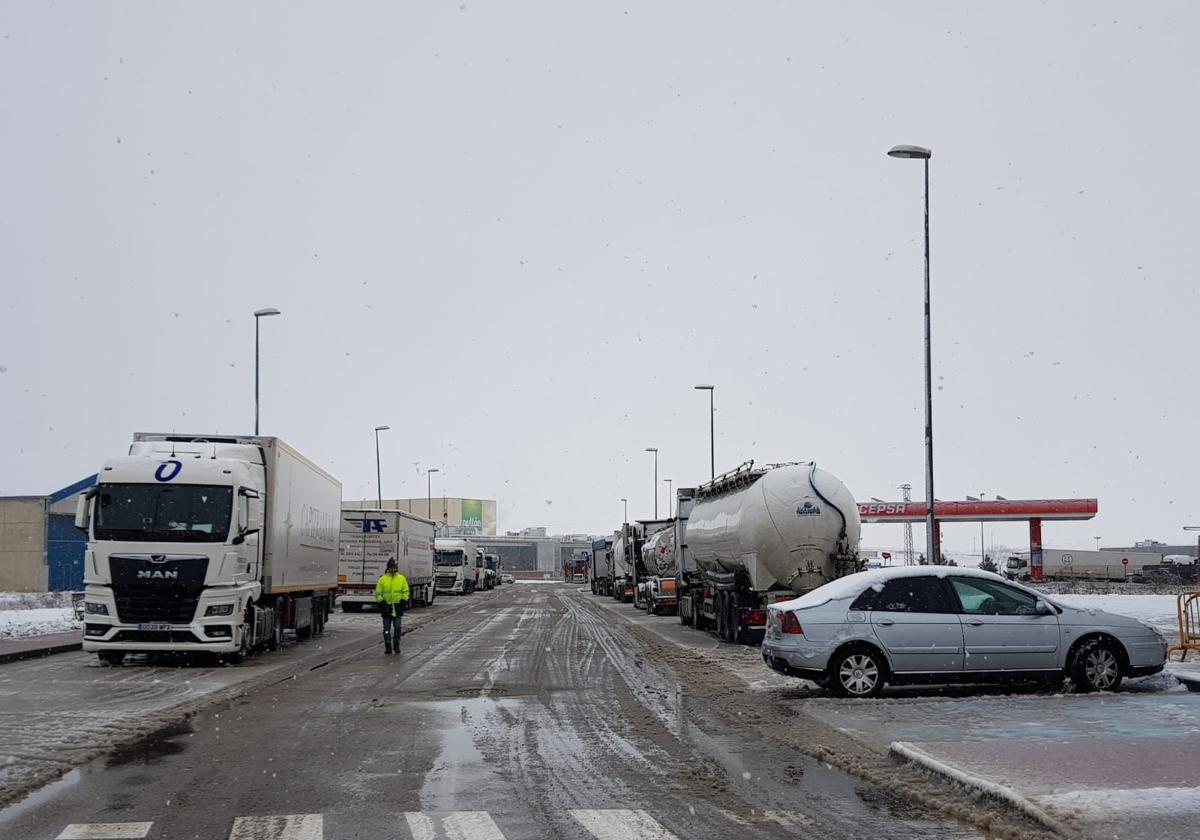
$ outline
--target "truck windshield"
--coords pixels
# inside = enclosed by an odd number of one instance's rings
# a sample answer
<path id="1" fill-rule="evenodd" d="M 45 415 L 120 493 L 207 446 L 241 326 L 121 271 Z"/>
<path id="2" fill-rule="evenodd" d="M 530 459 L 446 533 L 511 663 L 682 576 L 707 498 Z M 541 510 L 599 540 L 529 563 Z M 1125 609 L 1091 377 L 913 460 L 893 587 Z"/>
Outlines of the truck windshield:
<path id="1" fill-rule="evenodd" d="M 464 565 L 463 554 L 457 551 L 452 552 L 442 551 L 435 552 L 435 564 L 438 566 L 460 566 Z"/>
<path id="2" fill-rule="evenodd" d="M 1011 569 L 1016 569 L 1021 567 L 1022 561 L 1018 558 L 1013 557 L 1007 560 L 1007 567 Z"/>
<path id="3" fill-rule="evenodd" d="M 100 484 L 95 511 L 95 537 L 100 540 L 158 541 L 165 542 L 222 542 L 228 537 L 232 506 L 232 488 L 221 486 L 184 485 Z"/>

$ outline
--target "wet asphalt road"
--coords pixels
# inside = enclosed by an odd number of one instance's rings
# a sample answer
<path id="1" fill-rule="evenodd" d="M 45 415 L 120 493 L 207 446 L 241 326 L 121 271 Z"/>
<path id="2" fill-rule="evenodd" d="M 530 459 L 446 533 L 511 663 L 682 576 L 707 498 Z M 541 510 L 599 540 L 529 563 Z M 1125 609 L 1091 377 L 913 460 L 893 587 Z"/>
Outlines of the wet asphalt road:
<path id="1" fill-rule="evenodd" d="M 0 815 L 0 837 L 36 840 L 77 837 L 145 837 L 151 840 L 320 840 L 324 838 L 439 838 L 681 838 L 938 838 L 979 836 L 954 824 L 909 819 L 863 783 L 796 753 L 723 733 L 685 711 L 683 686 L 652 660 L 610 611 L 599 609 L 576 586 L 513 585 L 407 637 L 399 657 L 371 650 L 253 692 L 83 767 Z"/>

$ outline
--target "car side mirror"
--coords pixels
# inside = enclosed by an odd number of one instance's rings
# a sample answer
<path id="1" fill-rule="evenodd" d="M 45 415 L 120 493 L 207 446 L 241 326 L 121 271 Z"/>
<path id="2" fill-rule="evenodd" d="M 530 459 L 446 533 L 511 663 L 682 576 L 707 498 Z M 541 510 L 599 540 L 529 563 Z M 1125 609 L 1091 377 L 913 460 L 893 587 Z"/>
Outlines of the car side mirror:
<path id="1" fill-rule="evenodd" d="M 1036 600 L 1035 610 L 1038 615 L 1051 615 L 1056 612 L 1050 603 L 1041 599 Z"/>

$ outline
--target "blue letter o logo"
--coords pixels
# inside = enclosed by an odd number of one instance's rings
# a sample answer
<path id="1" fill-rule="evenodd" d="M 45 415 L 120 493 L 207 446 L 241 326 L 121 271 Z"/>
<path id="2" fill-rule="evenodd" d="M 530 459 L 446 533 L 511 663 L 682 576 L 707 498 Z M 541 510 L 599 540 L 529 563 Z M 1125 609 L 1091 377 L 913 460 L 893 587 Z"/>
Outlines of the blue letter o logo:
<path id="1" fill-rule="evenodd" d="M 161 482 L 166 482 L 175 478 L 180 472 L 182 468 L 181 461 L 172 459 L 161 464 L 157 469 L 155 473 L 155 479 Z"/>

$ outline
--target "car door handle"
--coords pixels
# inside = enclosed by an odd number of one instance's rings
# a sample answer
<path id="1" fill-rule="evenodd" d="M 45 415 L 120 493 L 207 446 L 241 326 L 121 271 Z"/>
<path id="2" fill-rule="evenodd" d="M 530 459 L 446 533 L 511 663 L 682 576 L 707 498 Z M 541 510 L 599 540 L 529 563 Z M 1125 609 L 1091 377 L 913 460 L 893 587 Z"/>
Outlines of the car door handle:
<path id="1" fill-rule="evenodd" d="M 885 619 L 881 619 L 875 623 L 881 626 L 893 626 L 895 622 L 893 620 Z"/>
<path id="2" fill-rule="evenodd" d="M 981 620 L 977 619 L 967 620 L 966 622 L 968 625 L 975 626 L 981 626 L 985 623 Z"/>

